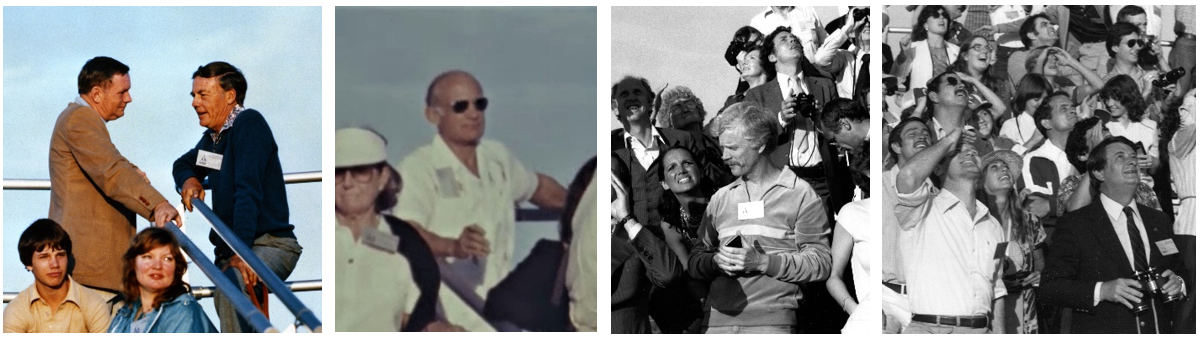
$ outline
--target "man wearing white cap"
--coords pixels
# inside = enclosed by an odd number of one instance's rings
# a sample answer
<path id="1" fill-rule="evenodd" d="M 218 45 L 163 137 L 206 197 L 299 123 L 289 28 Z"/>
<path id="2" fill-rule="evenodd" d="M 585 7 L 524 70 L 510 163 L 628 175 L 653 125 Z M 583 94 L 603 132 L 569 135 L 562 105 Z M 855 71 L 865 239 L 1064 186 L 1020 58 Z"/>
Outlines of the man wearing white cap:
<path id="1" fill-rule="evenodd" d="M 515 205 L 527 201 L 543 208 L 559 209 L 565 205 L 566 190 L 552 178 L 526 169 L 501 143 L 483 138 L 485 110 L 489 104 L 480 84 L 471 74 L 459 69 L 439 74 L 428 87 L 424 116 L 439 131 L 431 143 L 419 148 L 405 158 L 398 166 L 408 186 L 399 194 L 399 201 L 391 214 L 417 226 L 437 257 L 447 258 L 448 270 L 469 285 L 481 298 L 512 269 L 515 215 Z"/>
<path id="2" fill-rule="evenodd" d="M 428 246 L 412 226 L 398 219 L 379 213 L 394 206 L 401 183 L 399 176 L 386 161 L 385 140 L 373 131 L 357 128 L 344 128 L 336 132 L 336 156 L 335 199 L 337 225 L 335 231 L 335 280 L 341 284 L 335 294 L 337 311 L 336 331 L 460 331 L 462 329 L 436 320 L 435 310 L 440 282 L 437 266 Z"/>

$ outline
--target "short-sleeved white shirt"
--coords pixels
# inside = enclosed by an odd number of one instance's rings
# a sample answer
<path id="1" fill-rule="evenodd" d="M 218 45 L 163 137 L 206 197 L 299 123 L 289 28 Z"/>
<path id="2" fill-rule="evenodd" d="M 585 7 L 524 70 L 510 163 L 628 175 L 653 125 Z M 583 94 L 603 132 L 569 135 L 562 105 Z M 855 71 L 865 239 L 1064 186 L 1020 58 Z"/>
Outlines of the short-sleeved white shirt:
<path id="1" fill-rule="evenodd" d="M 482 297 L 508 274 L 513 265 L 516 205 L 531 198 L 539 182 L 535 173 L 527 169 L 499 142 L 482 139 L 476 150 L 478 176 L 470 172 L 464 164 L 455 157 L 448 146 L 440 136 L 435 136 L 432 142 L 415 150 L 400 163 L 399 168 L 404 183 L 397 205 L 391 212 L 394 216 L 420 225 L 437 235 L 450 238 L 458 238 L 465 227 L 475 224 L 483 229 L 490 246 L 490 254 L 481 260 L 447 258 L 448 268 L 474 286 L 477 293 Z"/>
<path id="2" fill-rule="evenodd" d="M 401 331 L 401 314 L 411 314 L 421 294 L 413 279 L 409 262 L 403 255 L 395 252 L 389 252 L 366 245 L 355 239 L 350 229 L 337 224 L 335 231 L 335 282 L 339 285 L 335 291 L 336 315 L 336 331 L 372 332 Z M 393 235 L 381 216 L 376 230 L 386 235 Z"/>

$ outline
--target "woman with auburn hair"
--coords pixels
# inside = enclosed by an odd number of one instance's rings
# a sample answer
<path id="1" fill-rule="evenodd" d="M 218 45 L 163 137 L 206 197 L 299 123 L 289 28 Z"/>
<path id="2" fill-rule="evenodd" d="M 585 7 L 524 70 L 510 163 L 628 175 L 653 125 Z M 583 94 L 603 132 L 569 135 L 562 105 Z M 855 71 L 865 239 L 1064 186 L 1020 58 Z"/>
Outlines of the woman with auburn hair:
<path id="1" fill-rule="evenodd" d="M 133 239 L 130 247 L 123 257 L 123 294 L 127 303 L 118 310 L 111 323 L 108 333 L 138 333 L 142 332 L 165 333 L 213 333 L 218 332 L 192 294 L 190 287 L 182 278 L 188 267 L 175 236 L 165 229 L 152 227 L 139 232 Z"/>

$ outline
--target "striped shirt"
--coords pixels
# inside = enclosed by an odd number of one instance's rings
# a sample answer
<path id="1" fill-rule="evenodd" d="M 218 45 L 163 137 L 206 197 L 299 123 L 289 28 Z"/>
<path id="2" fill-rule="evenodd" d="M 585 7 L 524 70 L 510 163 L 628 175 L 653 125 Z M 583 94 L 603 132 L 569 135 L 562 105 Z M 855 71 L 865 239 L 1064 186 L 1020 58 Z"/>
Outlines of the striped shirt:
<path id="1" fill-rule="evenodd" d="M 813 189 L 790 170 L 784 169 L 779 175 L 766 189 L 761 195 L 751 195 L 746 181 L 740 178 L 715 193 L 707 207 L 702 226 L 716 229 L 719 245 L 724 246 L 741 234 L 743 247 L 764 251 L 769 260 L 765 273 L 741 274 L 734 280 L 720 278 L 711 284 L 710 294 L 740 294 L 736 296 L 709 296 L 705 307 L 711 308 L 709 326 L 736 325 L 793 325 L 798 302 L 803 296 L 799 285 L 804 282 L 823 281 L 828 277 L 832 262 L 829 244 L 831 230 L 822 201 Z M 739 219 L 739 209 L 758 202 L 762 202 L 763 217 Z M 709 235 L 704 235 L 705 246 L 717 248 Z"/>

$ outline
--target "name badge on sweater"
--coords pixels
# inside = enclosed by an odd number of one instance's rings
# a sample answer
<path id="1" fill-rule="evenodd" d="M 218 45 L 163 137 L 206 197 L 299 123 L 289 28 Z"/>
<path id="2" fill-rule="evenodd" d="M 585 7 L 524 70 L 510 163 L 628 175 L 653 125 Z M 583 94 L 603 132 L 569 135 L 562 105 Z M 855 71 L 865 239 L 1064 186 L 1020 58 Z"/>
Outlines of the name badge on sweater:
<path id="1" fill-rule="evenodd" d="M 203 150 L 198 150 L 198 154 L 197 158 L 196 165 L 199 166 L 215 170 L 220 170 L 223 158 L 223 155 L 218 154 L 211 152 Z"/>
<path id="2" fill-rule="evenodd" d="M 366 228 L 362 234 L 362 242 L 364 245 L 390 253 L 396 253 L 400 239 L 399 237 L 392 235 L 385 234 L 373 228 Z"/>
<path id="3" fill-rule="evenodd" d="M 763 201 L 755 201 L 751 202 L 738 203 L 738 220 L 746 220 L 759 219 L 764 217 L 764 205 Z"/>
<path id="4" fill-rule="evenodd" d="M 1165 256 L 1178 253 L 1179 251 L 1174 243 L 1173 239 L 1167 239 L 1156 242 L 1161 255 Z"/>

